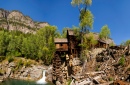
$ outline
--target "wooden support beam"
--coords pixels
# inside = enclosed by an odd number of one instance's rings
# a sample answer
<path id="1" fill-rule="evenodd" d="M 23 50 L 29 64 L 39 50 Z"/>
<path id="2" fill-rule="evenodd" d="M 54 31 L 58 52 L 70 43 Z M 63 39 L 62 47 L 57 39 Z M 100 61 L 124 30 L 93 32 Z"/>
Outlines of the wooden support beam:
<path id="1" fill-rule="evenodd" d="M 84 73 L 88 75 L 91 74 L 100 74 L 105 72 L 103 71 L 99 71 L 97 72 L 92 72 Z"/>

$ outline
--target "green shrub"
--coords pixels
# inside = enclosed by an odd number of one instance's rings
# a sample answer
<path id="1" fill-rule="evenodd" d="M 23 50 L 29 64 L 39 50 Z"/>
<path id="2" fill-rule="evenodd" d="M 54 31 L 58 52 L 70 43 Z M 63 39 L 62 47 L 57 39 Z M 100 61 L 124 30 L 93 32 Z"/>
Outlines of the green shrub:
<path id="1" fill-rule="evenodd" d="M 22 59 L 20 59 L 17 64 L 17 70 L 21 65 L 22 67 L 23 63 Z"/>
<path id="2" fill-rule="evenodd" d="M 124 65 L 125 63 L 125 57 L 123 55 L 120 59 L 118 64 L 120 65 Z"/>
<path id="3" fill-rule="evenodd" d="M 109 81 L 113 81 L 113 78 L 111 77 L 110 76 Z"/>
<path id="4" fill-rule="evenodd" d="M 88 61 L 88 57 L 86 57 L 83 53 L 81 56 L 80 54 L 80 60 L 84 63 L 87 58 Z"/>
<path id="5" fill-rule="evenodd" d="M 13 61 L 14 61 L 14 57 L 12 56 L 8 56 L 7 59 L 9 63 Z"/>
<path id="6" fill-rule="evenodd" d="M 99 71 L 99 68 L 97 67 L 96 66 L 95 71 Z"/>
<path id="7" fill-rule="evenodd" d="M 69 83 L 66 85 L 70 85 L 72 81 L 70 78 L 67 82 Z"/>
<path id="8" fill-rule="evenodd" d="M 95 67 L 95 71 L 99 71 L 100 65 L 98 65 Z"/>
<path id="9" fill-rule="evenodd" d="M 4 59 L 5 61 L 5 56 L 0 56 L 0 61 L 1 63 Z"/>
<path id="10" fill-rule="evenodd" d="M 15 53 L 13 55 L 17 57 L 18 57 L 22 55 L 21 52 L 15 51 Z"/>
<path id="11" fill-rule="evenodd" d="M 31 65 L 31 61 L 25 61 L 24 64 L 24 66 L 29 67 Z"/>
<path id="12" fill-rule="evenodd" d="M 0 69 L 0 75 L 3 75 L 5 72 L 5 70 Z"/>

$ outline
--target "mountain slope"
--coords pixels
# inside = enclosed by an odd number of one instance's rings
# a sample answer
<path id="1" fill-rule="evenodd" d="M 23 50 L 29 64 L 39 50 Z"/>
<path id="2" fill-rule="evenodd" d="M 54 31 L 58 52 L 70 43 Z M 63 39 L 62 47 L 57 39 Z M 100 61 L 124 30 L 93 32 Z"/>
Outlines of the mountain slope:
<path id="1" fill-rule="evenodd" d="M 26 16 L 20 12 L 16 10 L 12 11 L 8 11 L 3 9 L 0 9 L 0 28 L 2 28 L 10 30 L 16 30 L 20 31 L 24 33 L 35 33 L 36 30 L 44 27 L 50 25 L 46 22 L 36 22 L 32 20 L 29 16 Z"/>

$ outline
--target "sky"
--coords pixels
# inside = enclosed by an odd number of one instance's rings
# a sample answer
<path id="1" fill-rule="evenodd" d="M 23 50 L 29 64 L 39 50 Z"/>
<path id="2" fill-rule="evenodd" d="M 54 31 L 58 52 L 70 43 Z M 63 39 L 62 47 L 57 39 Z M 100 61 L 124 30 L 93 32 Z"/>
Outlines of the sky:
<path id="1" fill-rule="evenodd" d="M 34 21 L 47 22 L 51 25 L 57 26 L 58 30 L 61 31 L 62 31 L 63 28 L 67 27 L 72 28 L 72 26 L 79 26 L 79 12 L 77 8 L 72 6 L 71 4 L 71 0 L 0 0 L 0 8 L 11 11 L 14 10 L 18 10 L 23 13 L 23 14 L 31 17 Z M 90 31 L 95 32 L 100 32 L 102 26 L 107 25 L 108 25 L 109 28 L 111 33 L 110 37 L 114 40 L 114 42 L 118 45 L 123 42 L 130 39 L 130 8 L 130 0 L 92 0 L 92 4 L 89 8 L 91 11 L 94 17 L 93 30 Z"/>

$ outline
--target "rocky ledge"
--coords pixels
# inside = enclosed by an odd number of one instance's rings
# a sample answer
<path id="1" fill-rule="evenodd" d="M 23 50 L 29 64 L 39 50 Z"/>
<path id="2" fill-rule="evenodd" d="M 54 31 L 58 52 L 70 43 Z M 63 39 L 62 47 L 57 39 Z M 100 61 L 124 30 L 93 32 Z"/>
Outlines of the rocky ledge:
<path id="1" fill-rule="evenodd" d="M 41 77 L 42 79 L 43 70 L 47 69 L 48 67 L 44 65 L 36 64 L 32 64 L 28 66 L 26 65 L 25 67 L 25 65 L 18 67 L 18 61 L 17 63 L 15 62 L 10 62 L 10 63 L 7 61 L 5 62 L 0 63 L 0 80 L 1 82 L 6 79 L 10 78 L 24 80 L 36 81 L 40 79 Z"/>

